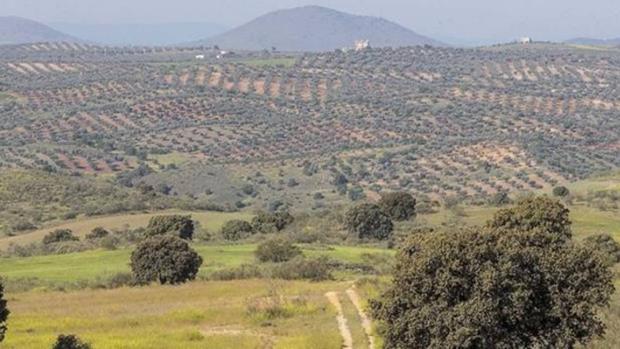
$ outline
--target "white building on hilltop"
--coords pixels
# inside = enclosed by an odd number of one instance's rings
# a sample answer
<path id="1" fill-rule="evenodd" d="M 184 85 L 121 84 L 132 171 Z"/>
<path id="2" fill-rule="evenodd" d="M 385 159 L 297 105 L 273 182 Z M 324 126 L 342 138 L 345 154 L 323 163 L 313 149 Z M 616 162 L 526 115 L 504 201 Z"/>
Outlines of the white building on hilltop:
<path id="1" fill-rule="evenodd" d="M 355 51 L 360 51 L 365 49 L 369 47 L 369 40 L 356 40 L 355 43 Z"/>
<path id="2" fill-rule="evenodd" d="M 529 37 L 523 37 L 518 40 L 518 42 L 521 44 L 530 44 L 534 41 Z"/>

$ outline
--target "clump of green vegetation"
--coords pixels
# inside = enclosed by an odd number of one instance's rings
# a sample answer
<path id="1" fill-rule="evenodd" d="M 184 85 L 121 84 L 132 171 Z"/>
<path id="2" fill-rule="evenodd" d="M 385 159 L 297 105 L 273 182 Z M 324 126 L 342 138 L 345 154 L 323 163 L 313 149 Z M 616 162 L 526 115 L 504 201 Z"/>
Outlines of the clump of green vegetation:
<path id="1" fill-rule="evenodd" d="M 391 217 L 392 220 L 397 221 L 405 221 L 415 217 L 416 211 L 416 199 L 411 194 L 404 192 L 394 192 L 392 193 L 388 193 L 382 194 L 381 199 L 378 204 L 385 214 Z"/>
<path id="2" fill-rule="evenodd" d="M 79 239 L 71 230 L 67 229 L 59 229 L 53 231 L 49 233 L 44 237 L 42 241 L 44 245 L 50 245 L 56 243 L 74 241 L 79 241 Z"/>
<path id="3" fill-rule="evenodd" d="M 83 341 L 75 335 L 64 335 L 62 334 L 58 336 L 56 341 L 52 347 L 52 349 L 91 349 L 91 345 Z"/>
<path id="4" fill-rule="evenodd" d="M 602 255 L 606 263 L 610 266 L 612 266 L 620 262 L 620 244 L 609 235 L 607 234 L 598 234 L 587 237 L 584 241 L 584 244 L 591 247 Z"/>
<path id="5" fill-rule="evenodd" d="M 252 220 L 252 226 L 254 231 L 265 234 L 276 233 L 282 230 L 294 221 L 294 217 L 288 212 L 275 212 L 271 213 L 267 212 L 259 212 Z"/>
<path id="6" fill-rule="evenodd" d="M 298 256 L 302 255 L 302 250 L 289 239 L 285 237 L 273 237 L 259 244 L 255 252 L 257 259 L 262 262 L 269 262 L 280 263 L 288 261 Z"/>
<path id="7" fill-rule="evenodd" d="M 394 282 L 382 296 L 371 302 L 372 314 L 382 322 L 382 334 L 387 348 L 464 347 L 468 348 L 505 347 L 572 347 L 579 343 L 583 345 L 604 334 L 605 327 L 598 315 L 599 308 L 609 305 L 610 297 L 614 290 L 612 273 L 599 257 L 589 249 L 570 243 L 570 224 L 564 215 L 564 209 L 548 198 L 525 200 L 512 210 L 502 212 L 485 228 L 477 228 L 412 236 L 399 253 L 394 274 Z M 551 240 L 548 234 L 555 234 L 559 237 Z"/>
<path id="8" fill-rule="evenodd" d="M 221 234 L 224 239 L 231 241 L 235 241 L 243 239 L 253 234 L 254 230 L 251 224 L 246 221 L 240 220 L 232 220 L 227 222 L 222 226 L 221 230 Z"/>
<path id="9" fill-rule="evenodd" d="M 0 278 L 0 344 L 4 339 L 8 328 L 7 325 L 7 320 L 10 313 L 7 307 L 7 302 L 4 298 L 4 286 L 2 281 Z"/>
<path id="10" fill-rule="evenodd" d="M 345 224 L 349 232 L 359 239 L 370 239 L 385 240 L 389 238 L 393 231 L 393 223 L 391 219 L 379 206 L 372 204 L 362 204 L 350 209 L 345 216 Z"/>
<path id="11" fill-rule="evenodd" d="M 192 220 L 191 216 L 171 215 L 165 216 L 156 216 L 151 218 L 145 232 L 146 236 L 153 236 L 167 234 L 171 234 L 177 236 L 182 239 L 191 240 L 194 232 L 194 223 Z"/>
<path id="12" fill-rule="evenodd" d="M 156 281 L 162 284 L 179 284 L 195 278 L 203 261 L 202 257 L 192 249 L 186 241 L 177 237 L 169 235 L 159 235 L 147 239 L 137 245 L 131 256 L 131 267 L 134 278 L 138 283 L 145 284 Z"/>

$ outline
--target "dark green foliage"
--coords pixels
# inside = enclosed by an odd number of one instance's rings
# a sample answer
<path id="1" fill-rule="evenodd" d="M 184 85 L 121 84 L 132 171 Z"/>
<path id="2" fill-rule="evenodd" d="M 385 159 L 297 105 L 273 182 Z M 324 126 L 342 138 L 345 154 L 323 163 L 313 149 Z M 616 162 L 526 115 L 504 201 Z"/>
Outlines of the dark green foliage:
<path id="1" fill-rule="evenodd" d="M 10 312 L 7 307 L 7 302 L 4 298 L 4 287 L 1 279 L 0 281 L 0 341 L 1 343 L 4 339 L 7 331 L 7 320 L 10 313 Z"/>
<path id="2" fill-rule="evenodd" d="M 245 221 L 241 220 L 232 220 L 227 222 L 222 226 L 221 231 L 222 236 L 227 240 L 234 241 L 242 239 L 247 237 L 255 233 L 251 224 Z"/>
<path id="3" fill-rule="evenodd" d="M 381 199 L 378 204 L 382 211 L 396 221 L 403 221 L 408 220 L 415 216 L 416 212 L 416 199 L 411 194 L 404 192 L 395 192 L 391 193 L 386 193 L 381 196 Z"/>
<path id="4" fill-rule="evenodd" d="M 510 204 L 511 202 L 510 198 L 506 192 L 498 192 L 490 198 L 489 203 L 490 205 L 498 207 Z"/>
<path id="5" fill-rule="evenodd" d="M 187 240 L 191 240 L 194 232 L 194 223 L 192 220 L 191 216 L 173 215 L 167 216 L 157 216 L 151 218 L 145 232 L 147 236 L 151 236 L 167 234 L 171 234 Z"/>
<path id="6" fill-rule="evenodd" d="M 79 241 L 79 238 L 75 236 L 71 230 L 67 229 L 59 229 L 54 231 L 47 234 L 43 239 L 43 245 L 49 245 L 55 243 L 62 242 L 75 241 Z"/>
<path id="7" fill-rule="evenodd" d="M 262 233 L 273 233 L 278 232 L 282 230 L 288 225 L 294 221 L 294 217 L 290 213 L 286 212 L 276 212 L 272 213 L 264 212 L 259 212 L 252 220 L 252 226 L 254 231 Z"/>
<path id="8" fill-rule="evenodd" d="M 52 348 L 53 349 L 89 349 L 91 348 L 90 344 L 84 342 L 75 335 L 64 335 L 60 334 Z"/>
<path id="9" fill-rule="evenodd" d="M 309 259 L 299 256 L 286 262 L 277 264 L 273 269 L 271 275 L 272 277 L 287 280 L 300 280 L 323 281 L 332 279 L 331 270 L 332 268 L 327 257 Z"/>
<path id="10" fill-rule="evenodd" d="M 419 235 L 411 239 L 398 255 L 392 286 L 378 299 L 371 302 L 372 314 L 380 321 L 386 348 L 572 348 L 576 343 L 587 344 L 592 338 L 604 334 L 604 325 L 597 316 L 598 307 L 607 306 L 613 290 L 612 274 L 599 258 L 589 249 L 570 244 L 548 243 L 546 236 L 535 231 L 523 232 L 512 230 L 501 231 L 479 228 L 475 230 Z"/>
<path id="11" fill-rule="evenodd" d="M 192 249 L 186 241 L 175 236 L 169 235 L 159 235 L 147 239 L 140 243 L 133 252 L 131 256 L 131 266 L 134 278 L 138 283 L 145 284 L 156 281 L 162 284 L 179 284 L 195 278 L 203 261 L 201 257 Z"/>
<path id="12" fill-rule="evenodd" d="M 584 240 L 584 244 L 592 248 L 601 254 L 608 266 L 612 266 L 620 262 L 620 244 L 616 241 L 610 235 L 606 234 L 599 234 L 588 237 Z"/>
<path id="13" fill-rule="evenodd" d="M 101 227 L 96 227 L 89 233 L 85 236 L 86 240 L 97 240 L 102 239 L 110 235 L 110 233 L 105 229 Z"/>
<path id="14" fill-rule="evenodd" d="M 293 244 L 291 240 L 284 237 L 276 237 L 267 240 L 259 244 L 255 252 L 257 259 L 262 262 L 270 262 L 279 263 L 288 261 L 302 254 L 302 252 L 300 248 Z"/>
<path id="15" fill-rule="evenodd" d="M 553 195 L 559 197 L 565 197 L 569 195 L 570 193 L 569 189 L 564 186 L 558 186 L 553 188 Z"/>
<path id="16" fill-rule="evenodd" d="M 540 229 L 550 234 L 551 237 L 560 241 L 564 241 L 570 239 L 572 235 L 570 227 L 571 223 L 569 219 L 569 210 L 559 202 L 544 196 L 538 197 L 528 197 L 518 202 L 515 207 L 500 210 L 496 212 L 493 218 L 488 224 L 489 227 L 494 228 L 511 229 L 525 231 L 530 231 L 536 229 Z"/>
<path id="17" fill-rule="evenodd" d="M 345 216 L 345 223 L 346 227 L 350 233 L 361 239 L 374 239 L 383 240 L 387 239 L 391 236 L 393 229 L 393 223 L 389 216 L 382 211 L 379 206 L 372 204 L 362 204 L 350 209 Z"/>

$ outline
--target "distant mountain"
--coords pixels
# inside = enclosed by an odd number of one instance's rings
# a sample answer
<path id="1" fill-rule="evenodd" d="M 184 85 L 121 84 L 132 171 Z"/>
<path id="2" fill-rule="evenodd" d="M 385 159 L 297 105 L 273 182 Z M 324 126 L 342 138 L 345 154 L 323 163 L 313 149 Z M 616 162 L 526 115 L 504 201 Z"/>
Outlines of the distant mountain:
<path id="1" fill-rule="evenodd" d="M 52 27 L 75 36 L 94 42 L 111 45 L 168 45 L 199 40 L 206 37 L 210 37 L 224 32 L 230 29 L 222 25 L 211 23 L 176 23 L 142 24 L 135 23 L 123 24 L 89 24 L 67 23 L 49 23 Z"/>
<path id="2" fill-rule="evenodd" d="M 566 43 L 575 44 L 585 45 L 598 46 L 620 46 L 620 38 L 610 39 L 605 39 L 585 38 L 577 38 L 566 41 Z"/>
<path id="3" fill-rule="evenodd" d="M 444 44 L 416 33 L 400 25 L 381 18 L 353 15 L 318 6 L 308 6 L 277 11 L 262 16 L 244 25 L 220 35 L 201 41 L 200 44 L 217 45 L 222 48 L 255 50 L 270 49 L 274 47 L 282 51 L 329 51 L 339 48 L 352 47 L 355 40 L 369 40 L 370 46 L 375 47 L 392 47 L 422 45 L 446 46 Z"/>
<path id="4" fill-rule="evenodd" d="M 10 16 L 8 17 L 0 17 L 0 44 L 17 44 L 39 42 L 56 42 L 60 41 L 73 42 L 78 42 L 81 40 L 63 33 L 41 23 L 23 18 Z"/>

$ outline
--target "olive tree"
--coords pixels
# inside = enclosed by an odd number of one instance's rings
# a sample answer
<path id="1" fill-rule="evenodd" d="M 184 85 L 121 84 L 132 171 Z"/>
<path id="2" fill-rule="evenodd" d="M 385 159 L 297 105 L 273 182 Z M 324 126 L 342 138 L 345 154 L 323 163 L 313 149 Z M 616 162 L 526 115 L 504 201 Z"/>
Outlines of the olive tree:
<path id="1" fill-rule="evenodd" d="M 186 241 L 175 236 L 169 235 L 159 235 L 147 239 L 141 242 L 132 253 L 131 258 L 131 267 L 134 278 L 138 283 L 145 284 L 156 281 L 162 284 L 177 284 L 195 279 L 203 260 L 189 245 Z"/>

